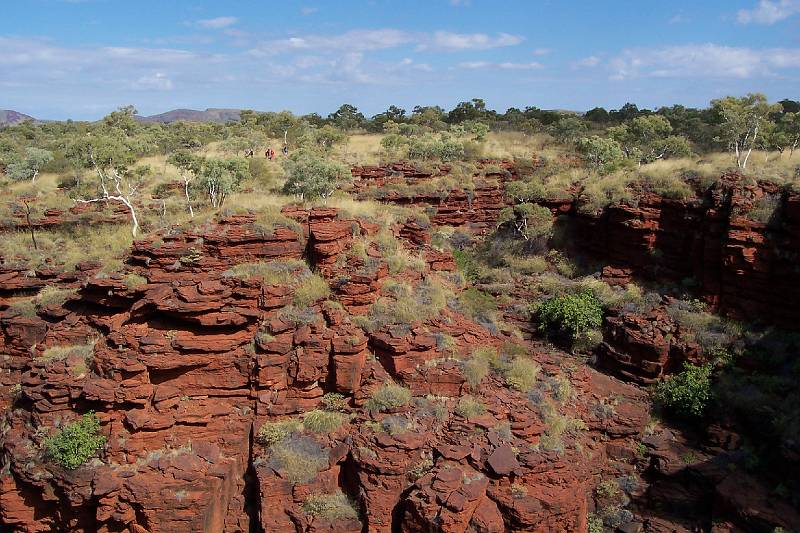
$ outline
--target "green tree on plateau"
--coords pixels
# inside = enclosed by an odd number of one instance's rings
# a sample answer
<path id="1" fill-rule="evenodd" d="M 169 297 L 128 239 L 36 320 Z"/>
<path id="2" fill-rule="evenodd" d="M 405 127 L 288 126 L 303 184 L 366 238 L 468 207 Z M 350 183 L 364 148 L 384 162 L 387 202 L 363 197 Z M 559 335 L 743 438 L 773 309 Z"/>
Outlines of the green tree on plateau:
<path id="1" fill-rule="evenodd" d="M 316 153 L 305 149 L 294 153 L 284 164 L 284 169 L 287 175 L 287 180 L 284 185 L 284 192 L 298 196 L 301 201 L 309 199 L 320 198 L 324 200 L 330 197 L 336 189 L 341 181 L 351 176 L 349 169 L 342 164 L 328 159 Z"/>
<path id="2" fill-rule="evenodd" d="M 779 104 L 770 105 L 765 95 L 758 93 L 751 93 L 746 96 L 739 98 L 731 96 L 711 101 L 712 110 L 717 116 L 720 122 L 717 140 L 726 144 L 731 152 L 735 154 L 737 165 L 740 169 L 745 169 L 751 154 L 765 128 L 770 121 L 770 114 L 780 112 L 783 107 Z"/>
<path id="3" fill-rule="evenodd" d="M 22 160 L 9 164 L 6 170 L 7 175 L 12 179 L 21 181 L 30 179 L 31 183 L 34 183 L 43 166 L 53 160 L 53 154 L 49 151 L 34 147 L 28 147 Z"/>

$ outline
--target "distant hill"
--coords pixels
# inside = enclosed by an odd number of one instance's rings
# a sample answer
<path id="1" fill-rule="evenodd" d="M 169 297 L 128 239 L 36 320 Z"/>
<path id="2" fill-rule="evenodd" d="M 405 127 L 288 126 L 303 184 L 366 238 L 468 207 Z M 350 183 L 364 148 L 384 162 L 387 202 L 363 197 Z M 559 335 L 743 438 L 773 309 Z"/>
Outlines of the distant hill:
<path id="1" fill-rule="evenodd" d="M 225 123 L 238 121 L 240 116 L 240 110 L 236 109 L 224 109 L 210 108 L 203 111 L 188 109 L 176 109 L 164 113 L 148 116 L 136 116 L 138 121 L 150 123 L 162 123 L 167 124 L 178 121 L 201 122 Z"/>
<path id="2" fill-rule="evenodd" d="M 0 110 L 0 126 L 11 125 L 17 124 L 29 120 L 36 121 L 33 117 L 16 111 L 10 110 Z"/>

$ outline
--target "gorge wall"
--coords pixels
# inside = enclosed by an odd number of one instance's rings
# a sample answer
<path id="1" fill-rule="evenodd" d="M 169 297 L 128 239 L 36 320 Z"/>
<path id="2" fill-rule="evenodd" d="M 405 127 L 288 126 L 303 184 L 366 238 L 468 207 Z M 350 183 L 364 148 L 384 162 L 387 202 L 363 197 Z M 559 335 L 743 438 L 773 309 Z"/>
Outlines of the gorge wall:
<path id="1" fill-rule="evenodd" d="M 0 481 L 0 525 L 10 531 L 242 532 L 443 531 L 586 531 L 588 513 L 596 508 L 595 488 L 601 480 L 633 475 L 637 469 L 636 441 L 648 420 L 646 394 L 587 368 L 566 368 L 559 354 L 524 344 L 542 369 L 536 404 L 495 376 L 486 376 L 478 388 L 468 385 L 453 354 L 467 354 L 481 346 L 501 346 L 511 340 L 445 307 L 431 319 L 364 331 L 354 319 L 380 296 L 388 270 L 378 248 L 369 245 L 365 255 L 350 253 L 354 241 L 378 229 L 367 223 L 339 218 L 335 209 L 288 209 L 284 212 L 299 223 L 265 228 L 248 215 L 234 216 L 187 231 L 170 232 L 133 244 L 125 275 L 85 276 L 79 290 L 64 301 L 21 314 L 14 295 L 0 302 L 0 389 L 4 403 Z M 313 477 L 298 481 L 255 435 L 265 422 L 287 420 L 320 407 L 323 394 L 332 392 L 346 396 L 345 423 L 325 434 L 305 431 L 286 442 L 316 461 Z M 107 442 L 98 457 L 72 471 L 58 465 L 44 453 L 43 438 L 89 411 L 96 413 Z M 332 286 L 329 299 L 299 305 L 293 282 L 237 275 L 236 266 L 256 262 L 273 265 L 279 275 L 302 270 L 305 255 Z M 302 510 L 310 495 L 342 490 L 354 500 L 361 519 L 321 519 Z M 436 271 L 445 279 L 454 268 L 452 259 L 421 241 L 402 241 L 426 260 L 424 271 L 399 274 L 415 285 Z M 380 413 L 363 408 L 369 396 L 391 378 L 409 387 L 414 400 Z M 479 412 L 458 411 L 459 396 L 470 393 L 486 406 Z M 419 228 L 401 224 L 393 232 L 420 236 Z M 620 405 L 612 410 L 597 407 L 611 398 Z"/>
<path id="2" fill-rule="evenodd" d="M 537 202 L 552 210 L 562 233 L 560 244 L 604 261 L 610 268 L 607 273 L 621 282 L 633 275 L 649 279 L 685 282 L 715 310 L 733 318 L 797 329 L 800 322 L 800 306 L 786 304 L 800 297 L 800 193 L 782 191 L 777 185 L 767 182 L 754 183 L 738 173 L 723 176 L 708 189 L 689 200 L 672 200 L 647 191 L 639 193 L 634 202 L 613 205 L 592 214 L 581 209 L 584 200 L 579 191 L 560 200 L 544 200 Z M 500 210 L 510 204 L 503 194 L 503 183 L 518 178 L 511 162 L 504 162 L 508 174 L 495 176 L 496 184 L 483 188 L 477 185 L 474 191 L 457 188 L 444 194 L 403 196 L 391 191 L 379 199 L 385 202 L 420 205 L 430 208 L 432 224 L 453 226 L 477 233 L 492 232 Z M 402 165 L 383 167 L 357 167 L 352 170 L 364 188 L 385 186 L 386 181 L 399 176 L 406 180 L 430 180 L 431 175 L 413 171 Z M 777 207 L 767 222 L 753 218 L 755 205 L 770 198 Z"/>

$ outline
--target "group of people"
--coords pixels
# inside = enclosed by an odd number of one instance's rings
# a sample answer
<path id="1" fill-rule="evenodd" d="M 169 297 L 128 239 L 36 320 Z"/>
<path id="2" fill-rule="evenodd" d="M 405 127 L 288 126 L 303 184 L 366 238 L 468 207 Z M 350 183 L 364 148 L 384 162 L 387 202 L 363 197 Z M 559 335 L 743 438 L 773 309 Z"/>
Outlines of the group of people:
<path id="1" fill-rule="evenodd" d="M 276 151 L 269 146 L 265 152 L 265 157 L 270 160 L 274 160 L 276 156 Z M 244 154 L 245 158 L 252 157 L 254 156 L 254 149 L 245 149 Z M 282 150 L 283 156 L 288 156 L 289 151 L 288 149 L 288 145 L 284 143 Z"/>

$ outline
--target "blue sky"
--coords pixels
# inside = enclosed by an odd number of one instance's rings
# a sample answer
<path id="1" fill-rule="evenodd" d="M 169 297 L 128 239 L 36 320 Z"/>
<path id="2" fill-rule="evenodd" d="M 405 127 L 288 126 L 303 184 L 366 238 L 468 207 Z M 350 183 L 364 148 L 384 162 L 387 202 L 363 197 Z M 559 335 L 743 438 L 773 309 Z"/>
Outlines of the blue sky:
<path id="1" fill-rule="evenodd" d="M 530 106 L 583 110 L 599 105 L 614 109 L 629 101 L 649 107 L 676 103 L 704 107 L 712 97 L 758 91 L 773 99 L 800 99 L 800 0 L 606 1 L 371 0 L 308 1 L 58 0 L 21 0 L 4 2 L 0 30 L 0 109 L 14 109 L 41 118 L 95 119 L 126 103 L 135 105 L 143 115 L 179 108 L 227 107 L 327 113 L 347 101 L 371 116 L 394 104 L 410 109 L 415 105 L 440 105 L 448 109 L 460 101 L 482 96 L 493 109 Z"/>

